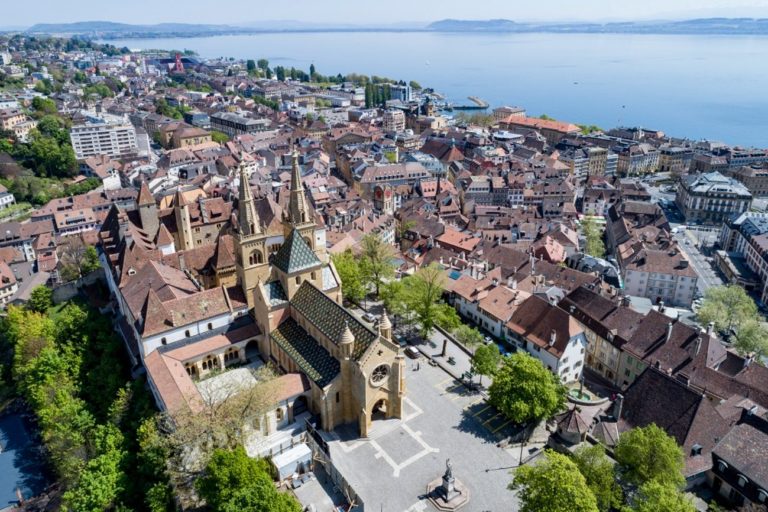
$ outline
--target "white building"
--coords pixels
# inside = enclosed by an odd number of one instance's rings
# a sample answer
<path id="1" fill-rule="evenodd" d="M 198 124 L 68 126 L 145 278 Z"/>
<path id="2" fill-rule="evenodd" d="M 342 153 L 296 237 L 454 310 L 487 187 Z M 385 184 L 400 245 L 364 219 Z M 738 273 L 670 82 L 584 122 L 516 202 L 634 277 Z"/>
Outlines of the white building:
<path id="1" fill-rule="evenodd" d="M 4 186 L 0 184 L 0 210 L 4 209 L 14 204 L 15 204 L 15 198 L 13 194 L 9 192 Z"/>
<path id="2" fill-rule="evenodd" d="M 18 283 L 13 273 L 8 264 L 1 260 L 0 261 L 0 309 L 4 308 L 13 296 L 18 290 Z"/>
<path id="3" fill-rule="evenodd" d="M 138 154 L 139 150 L 135 127 L 125 118 L 110 116 L 106 117 L 89 117 L 88 122 L 81 125 L 73 126 L 70 132 L 70 137 L 77 159 L 83 159 L 91 156 L 102 155 L 118 158 L 125 156 Z"/>
<path id="4" fill-rule="evenodd" d="M 683 253 L 675 246 L 667 250 L 641 249 L 633 259 L 624 265 L 624 275 L 625 293 L 631 296 L 646 297 L 657 303 L 662 301 L 668 305 L 690 307 L 697 287 L 698 276 Z"/>
<path id="5" fill-rule="evenodd" d="M 577 321 L 562 309 L 537 296 L 531 296 L 519 306 L 506 326 L 509 339 L 513 340 L 519 349 L 524 350 L 558 376 L 563 383 L 577 382 L 581 377 L 587 343 L 587 339 L 582 328 Z"/>

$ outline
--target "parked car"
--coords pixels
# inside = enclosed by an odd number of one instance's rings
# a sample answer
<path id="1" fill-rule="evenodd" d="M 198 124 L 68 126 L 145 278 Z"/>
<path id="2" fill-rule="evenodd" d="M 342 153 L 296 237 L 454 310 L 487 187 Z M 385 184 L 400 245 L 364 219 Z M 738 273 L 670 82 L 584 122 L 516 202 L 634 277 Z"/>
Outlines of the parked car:
<path id="1" fill-rule="evenodd" d="M 407 346 L 409 347 L 405 348 L 404 353 L 409 357 L 413 359 L 416 359 L 420 357 L 420 353 L 418 349 L 412 346 Z"/>
<path id="2" fill-rule="evenodd" d="M 399 346 L 403 348 L 408 346 L 408 342 L 406 338 L 402 336 L 395 336 L 395 340 Z"/>
<path id="3" fill-rule="evenodd" d="M 375 315 L 374 315 L 370 313 L 365 313 L 362 317 L 364 320 L 370 323 L 373 323 L 376 319 Z"/>

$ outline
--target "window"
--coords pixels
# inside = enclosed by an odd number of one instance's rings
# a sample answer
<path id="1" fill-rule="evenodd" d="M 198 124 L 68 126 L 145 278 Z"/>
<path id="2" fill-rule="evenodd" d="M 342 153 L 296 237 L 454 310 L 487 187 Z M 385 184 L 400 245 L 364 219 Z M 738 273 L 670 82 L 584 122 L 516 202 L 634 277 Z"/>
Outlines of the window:
<path id="1" fill-rule="evenodd" d="M 166 345 L 167 344 L 167 340 L 166 337 L 162 337 L 161 339 L 161 343 L 162 345 Z"/>
<path id="2" fill-rule="evenodd" d="M 336 403 L 339 403 L 340 401 L 340 394 L 341 393 L 337 392 L 336 391 L 335 398 Z"/>
<path id="3" fill-rule="evenodd" d="M 747 479 L 744 475 L 739 474 L 738 477 L 738 482 L 737 482 L 739 487 L 745 487 L 746 484 L 748 480 Z"/>
<path id="4" fill-rule="evenodd" d="M 371 377 L 371 383 L 374 385 L 380 385 L 384 383 L 389 374 L 389 367 L 386 365 L 378 365 L 373 371 Z"/>
<path id="5" fill-rule="evenodd" d="M 188 338 L 190 337 L 190 332 L 189 330 L 185 330 L 185 337 Z"/>
<path id="6" fill-rule="evenodd" d="M 207 325 L 208 331 L 213 330 L 213 325 L 210 321 Z"/>
<path id="7" fill-rule="evenodd" d="M 297 285 L 300 285 L 301 283 L 301 278 L 300 276 L 296 276 L 295 281 Z"/>

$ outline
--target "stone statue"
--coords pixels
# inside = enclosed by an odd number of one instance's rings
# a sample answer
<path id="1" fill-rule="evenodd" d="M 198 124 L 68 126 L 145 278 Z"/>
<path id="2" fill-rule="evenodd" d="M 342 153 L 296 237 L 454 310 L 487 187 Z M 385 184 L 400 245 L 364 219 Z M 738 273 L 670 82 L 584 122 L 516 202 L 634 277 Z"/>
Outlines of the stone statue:
<path id="1" fill-rule="evenodd" d="M 451 459 L 446 459 L 446 471 L 444 475 L 444 479 L 448 480 L 453 478 L 452 471 L 452 464 L 450 460 Z"/>

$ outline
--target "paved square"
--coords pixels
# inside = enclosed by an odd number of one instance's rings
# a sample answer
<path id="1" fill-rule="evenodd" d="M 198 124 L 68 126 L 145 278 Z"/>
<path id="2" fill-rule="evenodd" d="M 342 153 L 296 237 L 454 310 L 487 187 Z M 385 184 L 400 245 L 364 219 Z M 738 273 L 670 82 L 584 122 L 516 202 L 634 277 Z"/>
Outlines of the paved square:
<path id="1" fill-rule="evenodd" d="M 517 466 L 517 450 L 506 450 L 496 446 L 508 427 L 505 421 L 476 394 L 459 385 L 439 368 L 432 367 L 422 361 L 418 371 L 409 366 L 406 377 L 407 393 L 404 420 L 379 420 L 374 422 L 368 440 L 357 440 L 355 425 L 347 425 L 327 435 L 332 461 L 365 502 L 365 510 L 372 512 L 431 512 L 436 510 L 425 498 L 426 485 L 444 473 L 446 459 L 451 458 L 455 474 L 471 491 L 471 499 L 462 512 L 508 512 L 518 509 L 516 496 L 506 488 L 511 479 L 510 470 Z"/>

